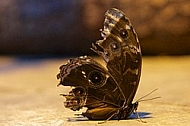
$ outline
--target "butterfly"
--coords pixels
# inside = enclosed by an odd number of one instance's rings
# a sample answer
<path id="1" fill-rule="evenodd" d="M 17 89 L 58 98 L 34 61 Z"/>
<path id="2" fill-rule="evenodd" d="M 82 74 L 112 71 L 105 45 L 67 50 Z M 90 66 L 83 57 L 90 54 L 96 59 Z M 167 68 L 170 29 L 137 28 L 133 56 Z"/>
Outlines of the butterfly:
<path id="1" fill-rule="evenodd" d="M 98 54 L 106 63 L 106 67 L 104 67 L 99 63 L 92 58 L 88 56 L 83 56 L 71 59 L 65 64 L 60 66 L 60 73 L 56 76 L 60 81 L 58 85 L 69 86 L 75 87 L 67 94 L 62 94 L 66 99 L 64 106 L 74 111 L 79 110 L 85 107 L 87 108 L 86 112 L 83 112 L 82 115 L 87 118 L 93 120 L 125 119 L 131 115 L 136 110 L 138 106 L 138 102 L 132 103 L 137 90 L 139 84 L 141 73 L 142 56 L 141 53 L 140 44 L 136 33 L 130 21 L 123 12 L 115 8 L 110 8 L 105 14 L 104 28 L 101 31 L 102 40 L 99 40 L 92 44 L 92 50 Z"/>

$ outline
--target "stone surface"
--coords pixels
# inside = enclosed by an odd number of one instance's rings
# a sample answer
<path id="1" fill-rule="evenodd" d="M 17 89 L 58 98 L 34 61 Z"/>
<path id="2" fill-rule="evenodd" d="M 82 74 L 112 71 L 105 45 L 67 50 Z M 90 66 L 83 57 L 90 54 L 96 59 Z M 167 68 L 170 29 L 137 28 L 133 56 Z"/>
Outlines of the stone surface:
<path id="1" fill-rule="evenodd" d="M 35 58 L 1 57 L 0 58 L 0 125 L 5 126 L 19 126 L 23 125 L 32 126 L 36 125 L 41 126 L 76 126 L 80 125 L 87 126 L 91 125 L 93 126 L 97 126 L 99 121 L 90 121 L 82 117 L 76 117 L 74 112 L 68 109 L 64 108 L 63 103 L 64 99 L 58 95 L 61 93 L 66 93 L 71 89 L 55 86 L 59 83 L 56 79 L 56 75 L 59 71 L 58 69 L 60 65 L 66 62 L 68 58 L 41 58 L 33 59 Z M 147 94 L 154 89 L 158 88 L 158 90 L 146 98 L 148 98 L 160 96 L 162 98 L 154 100 L 141 102 L 140 103 L 138 111 L 143 121 L 148 123 L 143 123 L 138 120 L 134 114 L 129 120 L 111 120 L 101 125 L 104 126 L 114 126 L 133 125 L 160 126 L 166 125 L 177 126 L 181 125 L 186 126 L 190 126 L 190 102 L 189 98 L 190 80 L 190 56 L 184 56 L 182 57 L 143 57 L 143 66 L 141 82 L 136 95 L 134 101 Z M 102 61 L 97 58 L 97 60 Z"/>

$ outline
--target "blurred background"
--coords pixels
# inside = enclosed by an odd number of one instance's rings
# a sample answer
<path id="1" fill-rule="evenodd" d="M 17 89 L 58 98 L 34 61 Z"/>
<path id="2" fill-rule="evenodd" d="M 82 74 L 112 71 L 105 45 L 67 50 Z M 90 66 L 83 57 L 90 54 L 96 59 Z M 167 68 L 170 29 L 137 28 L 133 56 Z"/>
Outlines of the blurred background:
<path id="1" fill-rule="evenodd" d="M 91 47 L 91 43 L 101 38 L 99 29 L 103 28 L 104 14 L 106 10 L 112 7 L 115 7 L 124 11 L 131 21 L 139 37 L 141 43 L 143 55 L 186 55 L 190 54 L 190 0 L 144 0 L 142 1 L 136 0 L 66 0 L 0 0 L 0 55 L 86 55 L 94 54 L 89 48 Z"/>
<path id="2" fill-rule="evenodd" d="M 77 57 L 83 55 L 93 55 L 98 56 L 94 52 L 90 50 L 91 44 L 101 38 L 99 29 L 103 28 L 104 16 L 105 12 L 110 8 L 115 7 L 123 11 L 130 19 L 138 35 L 142 49 L 143 59 L 142 75 L 140 84 L 134 100 L 135 101 L 154 89 L 159 88 L 151 97 L 161 96 L 161 99 L 144 102 L 140 105 L 138 111 L 152 113 L 152 118 L 146 118 L 147 125 L 173 125 L 189 125 L 190 115 L 189 98 L 190 78 L 190 0 L 0 0 L 0 114 L 0 125 L 9 125 L 16 126 L 35 125 L 39 126 L 50 125 L 56 126 L 60 125 L 79 126 L 77 125 L 89 126 L 89 124 L 97 125 L 97 121 L 83 121 L 75 122 L 69 121 L 71 117 L 75 117 L 74 113 L 63 106 L 64 98 L 59 96 L 59 94 L 68 93 L 70 89 L 61 86 L 57 88 L 58 81 L 55 76 L 59 73 L 59 66 L 66 63 L 69 57 Z M 115 121 L 109 123 L 109 120 L 106 125 L 111 124 L 121 126 L 126 125 L 126 121 Z M 142 122 L 132 120 L 127 122 L 133 125 L 142 125 Z M 93 57 L 98 61 L 103 64 L 101 58 Z"/>

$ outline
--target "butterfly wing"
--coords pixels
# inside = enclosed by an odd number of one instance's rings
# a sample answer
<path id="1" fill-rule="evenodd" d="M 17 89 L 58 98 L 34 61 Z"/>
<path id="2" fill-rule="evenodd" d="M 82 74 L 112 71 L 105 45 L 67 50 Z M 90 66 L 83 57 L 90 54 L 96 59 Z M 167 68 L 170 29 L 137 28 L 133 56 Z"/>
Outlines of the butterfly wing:
<path id="1" fill-rule="evenodd" d="M 102 57 L 106 63 L 107 69 L 103 67 L 98 63 L 91 58 L 86 56 L 72 59 L 66 64 L 60 67 L 60 72 L 56 77 L 61 80 L 59 85 L 68 86 L 74 86 L 75 88 L 70 91 L 69 94 L 63 94 L 66 99 L 65 106 L 73 110 L 78 110 L 84 107 L 88 108 L 86 112 L 82 114 L 90 119 L 107 119 L 115 115 L 120 119 L 126 118 L 137 108 L 138 104 L 132 104 L 132 101 L 136 92 L 139 83 L 141 72 L 141 65 L 142 59 L 140 47 L 138 39 L 136 34 L 129 20 L 124 13 L 117 9 L 113 8 L 106 12 L 105 17 L 104 28 L 102 31 L 103 40 L 99 40 L 94 44 L 92 49 Z"/>
<path id="2" fill-rule="evenodd" d="M 107 64 L 107 67 L 108 71 L 112 76 L 117 83 L 121 90 L 125 98 L 124 101 L 124 105 L 127 105 L 131 103 L 138 87 L 141 73 L 141 65 L 142 59 L 140 45 L 136 34 L 130 21 L 125 15 L 124 13 L 117 9 L 113 8 L 107 11 L 105 15 L 104 29 L 103 29 L 101 35 L 102 33 L 103 40 L 100 40 L 96 42 L 93 46 L 92 50 L 94 51 L 102 57 Z"/>
<path id="3" fill-rule="evenodd" d="M 86 107 L 88 108 L 86 112 L 82 114 L 90 119 L 106 119 L 110 117 L 113 113 L 115 113 L 122 103 L 120 103 L 121 99 L 123 99 L 121 92 L 113 79 L 109 74 L 105 68 L 97 62 L 92 59 L 92 58 L 85 56 L 69 60 L 66 64 L 61 66 L 60 68 L 60 72 L 57 76 L 57 78 L 61 80 L 60 81 L 59 85 L 67 86 L 71 86 L 76 87 L 70 91 L 67 95 L 64 94 L 66 101 L 64 105 L 69 108 L 73 110 L 78 110 L 82 108 L 82 107 Z"/>

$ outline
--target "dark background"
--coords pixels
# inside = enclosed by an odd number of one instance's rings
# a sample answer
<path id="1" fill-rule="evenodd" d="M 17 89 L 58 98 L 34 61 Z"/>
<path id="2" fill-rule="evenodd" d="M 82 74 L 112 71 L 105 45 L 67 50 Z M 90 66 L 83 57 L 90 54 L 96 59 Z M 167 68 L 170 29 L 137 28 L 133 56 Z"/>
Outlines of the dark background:
<path id="1" fill-rule="evenodd" d="M 94 54 L 89 48 L 91 47 L 91 43 L 101 38 L 99 29 L 103 28 L 104 14 L 108 8 L 115 7 L 124 11 L 131 21 L 139 37 L 141 44 L 143 55 L 186 55 L 190 54 L 190 0 L 142 0 L 144 1 L 136 0 L 55 0 L 0 0 L 0 55 L 86 55 Z"/>

